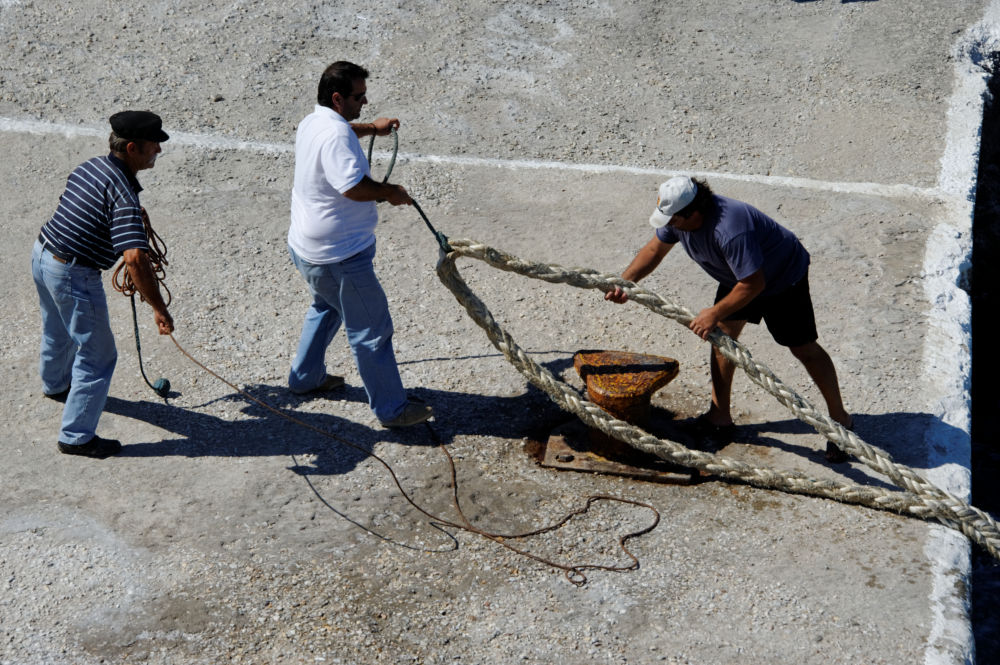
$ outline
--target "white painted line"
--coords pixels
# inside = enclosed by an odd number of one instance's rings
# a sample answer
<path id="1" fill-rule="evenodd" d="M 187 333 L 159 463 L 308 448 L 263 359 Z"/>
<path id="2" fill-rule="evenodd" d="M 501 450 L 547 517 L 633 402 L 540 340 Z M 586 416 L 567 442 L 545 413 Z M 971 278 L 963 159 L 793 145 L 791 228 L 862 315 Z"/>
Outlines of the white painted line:
<path id="1" fill-rule="evenodd" d="M 1000 50 L 1000 0 L 993 0 L 981 20 L 962 36 L 954 46 L 955 72 L 954 90 L 947 116 L 947 133 L 938 182 L 939 189 L 955 203 L 948 222 L 940 224 L 928 237 L 925 250 L 923 287 L 930 306 L 922 362 L 924 383 L 940 398 L 931 406 L 932 424 L 925 433 L 925 448 L 928 452 L 928 481 L 966 500 L 971 495 L 971 301 L 963 288 L 971 262 L 973 217 L 984 104 L 988 75 L 980 66 L 985 56 Z M 974 639 L 969 612 L 970 542 L 958 533 L 941 526 L 932 526 L 924 551 L 931 565 L 932 585 L 930 596 L 932 622 L 925 653 L 925 665 L 973 664 L 975 658 Z"/>
<path id="2" fill-rule="evenodd" d="M 170 131 L 170 146 L 181 145 L 197 147 L 212 150 L 232 150 L 268 154 L 293 153 L 293 146 L 289 144 L 256 142 L 236 139 L 218 135 L 197 134 Z M 79 125 L 72 125 L 35 120 L 26 120 L 10 118 L 0 118 L 0 132 L 51 135 L 61 135 L 68 138 L 81 137 L 107 137 L 110 133 L 110 128 L 102 128 Z"/>
<path id="3" fill-rule="evenodd" d="M 679 175 L 688 175 L 700 178 L 717 179 L 766 184 L 774 186 L 893 198 L 898 197 L 914 197 L 941 199 L 943 194 L 939 189 L 921 188 L 903 184 L 884 184 L 861 182 L 832 182 L 793 177 L 740 174 L 704 171 L 678 170 L 668 170 L 626 166 L 527 160 L 506 160 L 451 156 L 445 157 L 419 154 L 407 155 L 400 153 L 400 158 L 419 162 L 515 169 L 519 170 L 542 169 L 562 170 L 592 173 L 615 173 L 656 176 L 667 178 Z"/>
<path id="4" fill-rule="evenodd" d="M 100 130 L 94 128 L 61 124 L 35 120 L 22 120 L 7 118 L 0 118 L 0 132 L 42 134 L 60 134 L 69 138 L 81 136 L 105 136 L 110 133 L 108 129 Z"/>
<path id="5" fill-rule="evenodd" d="M 396 163 L 405 162 L 522 170 L 557 170 L 599 174 L 624 174 L 668 178 L 677 175 L 690 175 L 701 178 L 765 184 L 773 186 L 888 198 L 920 198 L 940 200 L 948 195 L 936 188 L 921 188 L 903 184 L 884 184 L 864 182 L 833 182 L 793 177 L 739 174 L 705 171 L 680 171 L 602 164 L 574 163 L 537 160 L 508 160 L 461 156 L 447 156 L 400 152 Z M 242 140 L 224 136 L 171 131 L 170 145 L 191 146 L 211 150 L 232 150 L 274 154 L 290 154 L 294 151 L 292 143 L 272 143 Z M 43 134 L 56 134 L 69 137 L 90 136 L 107 136 L 109 129 L 9 118 L 0 118 L 0 132 Z M 391 156 L 388 152 L 377 151 L 373 154 L 382 160 Z"/>

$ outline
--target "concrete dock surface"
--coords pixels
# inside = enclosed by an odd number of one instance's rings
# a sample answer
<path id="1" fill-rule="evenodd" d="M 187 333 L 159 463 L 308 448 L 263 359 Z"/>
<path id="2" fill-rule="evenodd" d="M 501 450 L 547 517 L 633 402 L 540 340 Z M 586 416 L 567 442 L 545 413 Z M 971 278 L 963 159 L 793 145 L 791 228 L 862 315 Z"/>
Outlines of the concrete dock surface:
<path id="1" fill-rule="evenodd" d="M 968 608 L 969 541 L 947 527 L 882 511 L 710 479 L 685 487 L 542 468 L 525 448 L 568 418 L 495 350 L 433 273 L 439 247 L 413 208 L 381 205 L 376 268 L 389 299 L 403 384 L 435 408 L 434 429 L 383 430 L 372 414 L 346 342 L 336 338 L 328 353 L 329 371 L 346 375 L 347 388 L 326 398 L 292 396 L 285 381 L 309 297 L 286 248 L 295 127 L 314 108 L 317 77 L 328 63 L 344 58 L 369 67 L 367 118 L 399 117 L 399 154 L 391 179 L 407 188 L 437 228 L 452 238 L 470 238 L 527 259 L 618 274 L 653 233 L 647 222 L 661 181 L 678 172 L 704 177 L 718 193 L 750 202 L 796 233 L 811 254 L 810 281 L 821 343 L 831 354 L 859 436 L 959 497 L 969 496 L 969 308 L 966 284 L 987 57 L 998 49 L 1000 8 L 988 0 L 833 2 L 487 2 L 134 2 L 0 0 L 0 146 L 3 301 L 0 353 L 7 383 L 0 405 L 6 436 L 0 477 L 0 664 L 155 663 L 975 663 Z M 30 249 L 76 164 L 107 151 L 108 115 L 125 108 L 154 109 L 171 135 L 154 169 L 140 172 L 143 204 L 169 249 L 167 274 L 178 343 L 196 359 L 251 395 L 333 437 L 283 419 L 202 370 L 155 330 L 148 306 L 138 304 L 145 372 L 171 380 L 172 396 L 160 400 L 141 379 L 128 300 L 106 287 L 120 357 L 99 432 L 125 444 L 121 455 L 98 462 L 57 453 L 60 405 L 43 398 L 37 372 L 40 319 L 29 267 Z M 708 345 L 682 326 L 636 305 L 612 306 L 600 293 L 528 280 L 469 260 L 458 262 L 470 285 L 532 358 L 577 388 L 573 352 L 605 347 L 677 358 L 681 374 L 654 397 L 654 407 L 681 420 L 704 412 L 709 400 Z M 718 453 L 755 465 L 884 489 L 893 484 L 858 461 L 832 466 L 824 461 L 825 439 L 739 374 L 733 391 L 738 437 Z M 598 494 L 638 503 L 600 502 L 552 533 L 504 541 L 559 563 L 619 566 L 631 562 L 617 539 L 660 520 L 653 530 L 626 543 L 640 565 L 628 573 L 591 570 L 579 588 L 554 569 L 470 532 L 436 524 L 404 499 L 381 458 L 424 510 L 454 522 L 449 466 L 437 440 L 453 455 L 464 513 L 476 526 L 496 533 L 525 532 L 552 523 Z M 641 285 L 695 311 L 710 304 L 716 284 L 678 250 Z M 802 366 L 760 326 L 749 326 L 741 339 L 757 359 L 818 406 L 823 402 Z M 392 141 L 379 138 L 372 171 L 384 173 Z"/>

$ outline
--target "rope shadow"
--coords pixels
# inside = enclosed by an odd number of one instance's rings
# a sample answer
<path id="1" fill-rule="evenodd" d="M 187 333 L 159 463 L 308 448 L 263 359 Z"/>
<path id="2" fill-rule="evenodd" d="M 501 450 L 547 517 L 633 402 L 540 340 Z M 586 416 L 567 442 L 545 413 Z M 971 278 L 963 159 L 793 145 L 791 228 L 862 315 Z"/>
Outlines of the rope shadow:
<path id="1" fill-rule="evenodd" d="M 923 436 L 933 426 L 936 431 L 952 431 L 958 435 L 959 430 L 928 413 L 914 412 L 892 412 L 883 414 L 854 414 L 855 430 L 869 443 L 889 453 L 896 462 L 925 471 L 929 470 L 927 453 Z M 789 450 L 803 448 L 765 437 L 765 433 L 786 434 L 818 434 L 811 426 L 797 419 L 787 419 L 739 426 L 739 431 L 750 437 L 774 440 L 775 444 Z M 962 464 L 968 464 L 961 460 L 957 451 L 950 451 L 953 457 L 944 461 Z"/>
<path id="2" fill-rule="evenodd" d="M 442 356 L 430 358 L 422 358 L 396 362 L 399 366 L 432 362 L 450 361 L 471 360 L 477 360 L 491 358 L 502 358 L 504 354 L 498 353 L 486 353 L 482 354 L 477 354 L 461 356 Z M 555 349 L 557 350 L 539 351 L 527 351 L 528 355 L 540 355 L 563 354 L 573 355 L 576 351 L 563 350 Z"/>
<path id="3" fill-rule="evenodd" d="M 896 491 L 898 487 L 873 475 L 859 462 L 855 465 L 843 464 L 831 465 L 825 458 L 825 439 L 806 423 L 795 419 L 740 425 L 722 441 L 716 441 L 708 438 L 687 418 L 676 419 L 676 413 L 660 404 L 652 407 L 650 421 L 644 429 L 653 436 L 680 444 L 694 451 L 706 452 L 736 459 L 743 458 L 723 450 L 730 444 L 745 445 L 757 448 L 779 450 L 824 467 L 832 469 L 845 479 L 857 484 Z M 815 435 L 818 447 L 793 443 L 767 434 Z M 863 433 L 867 422 L 880 416 L 856 416 L 856 424 Z M 712 481 L 742 484 L 738 481 L 713 476 L 708 476 Z"/>
<path id="4" fill-rule="evenodd" d="M 184 409 L 161 402 L 134 402 L 109 396 L 105 408 L 107 412 L 149 423 L 178 436 L 153 442 L 134 443 L 123 446 L 120 457 L 180 456 L 185 457 L 267 457 L 283 455 L 315 454 L 329 447 L 330 441 L 313 432 L 309 432 L 272 414 L 268 418 L 234 421 L 217 416 Z M 392 437 L 374 436 L 370 429 L 336 416 L 325 414 L 304 414 L 295 412 L 294 416 L 308 421 L 313 425 L 349 440 L 371 452 L 375 443 Z M 348 473 L 366 456 L 364 452 L 344 446 L 336 457 L 331 456 L 326 466 L 330 473 Z M 218 401 L 242 401 L 238 394 L 226 395 Z"/>
<path id="5" fill-rule="evenodd" d="M 783 440 L 763 435 L 758 432 L 751 431 L 749 426 L 745 429 L 741 427 L 741 433 L 733 438 L 733 443 L 757 446 L 764 448 L 779 450 L 792 454 L 819 465 L 830 468 L 846 480 L 861 485 L 880 488 L 885 490 L 898 491 L 898 487 L 892 483 L 885 481 L 866 472 L 863 465 L 841 464 L 831 465 L 825 458 L 825 447 L 819 448 L 789 443 Z M 806 434 L 815 434 L 814 430 L 805 425 L 801 433 Z M 724 479 L 719 479 L 725 482 L 731 482 Z"/>
<path id="6" fill-rule="evenodd" d="M 243 388 L 247 393 L 301 421 L 356 446 L 345 445 L 283 418 L 233 391 L 205 403 L 210 404 L 229 402 L 242 405 L 240 412 L 252 418 L 248 420 L 234 420 L 177 407 L 163 402 L 141 401 L 135 402 L 109 396 L 105 408 L 107 412 L 152 424 L 178 436 L 157 441 L 124 445 L 120 457 L 184 456 L 267 457 L 281 455 L 314 455 L 315 461 L 311 466 L 297 465 L 289 468 L 299 474 L 330 475 L 349 473 L 382 442 L 428 447 L 438 445 L 423 428 L 386 429 L 354 421 L 331 412 L 303 412 L 297 408 L 307 402 L 326 398 L 335 412 L 338 401 L 367 403 L 367 394 L 360 386 L 348 386 L 324 396 L 292 394 L 285 385 L 251 384 Z M 446 445 L 463 436 L 517 438 L 535 429 L 537 420 L 561 411 L 542 392 L 528 383 L 525 392 L 514 396 L 492 396 L 426 388 L 413 388 L 409 392 L 435 407 L 435 430 Z M 546 362 L 555 372 L 572 365 L 572 358 Z"/>

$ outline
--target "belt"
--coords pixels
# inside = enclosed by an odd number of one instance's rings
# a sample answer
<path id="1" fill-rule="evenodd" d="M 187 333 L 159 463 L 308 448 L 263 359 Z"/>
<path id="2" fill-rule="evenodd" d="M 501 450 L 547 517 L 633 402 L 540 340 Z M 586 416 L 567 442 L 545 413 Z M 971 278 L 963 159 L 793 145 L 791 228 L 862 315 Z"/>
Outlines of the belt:
<path id="1" fill-rule="evenodd" d="M 101 270 L 94 264 L 78 257 L 67 257 L 56 253 L 52 246 L 43 233 L 39 233 L 38 240 L 42 245 L 43 249 L 49 252 L 56 261 L 62 264 L 74 264 L 81 267 L 90 268 L 96 270 Z"/>

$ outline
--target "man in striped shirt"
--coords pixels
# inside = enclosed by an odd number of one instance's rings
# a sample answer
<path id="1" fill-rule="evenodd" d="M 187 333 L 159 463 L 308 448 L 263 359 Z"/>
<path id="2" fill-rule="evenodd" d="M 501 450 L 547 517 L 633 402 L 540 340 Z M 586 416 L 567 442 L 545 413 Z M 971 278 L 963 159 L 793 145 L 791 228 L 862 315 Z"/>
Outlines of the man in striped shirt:
<path id="1" fill-rule="evenodd" d="M 57 446 L 61 453 L 103 458 L 120 452 L 121 442 L 97 436 L 96 428 L 107 397 L 117 355 L 100 274 L 122 256 L 131 277 L 143 299 L 151 305 L 160 334 L 170 334 L 174 329 L 147 254 L 149 247 L 138 196 L 141 189 L 135 173 L 153 167 L 162 142 L 168 139 L 159 117 L 149 111 L 124 111 L 111 116 L 110 155 L 89 160 L 72 171 L 54 216 L 42 227 L 32 253 L 32 271 L 39 297 L 42 320 L 42 336 L 39 368 L 45 396 L 65 403 Z"/>

